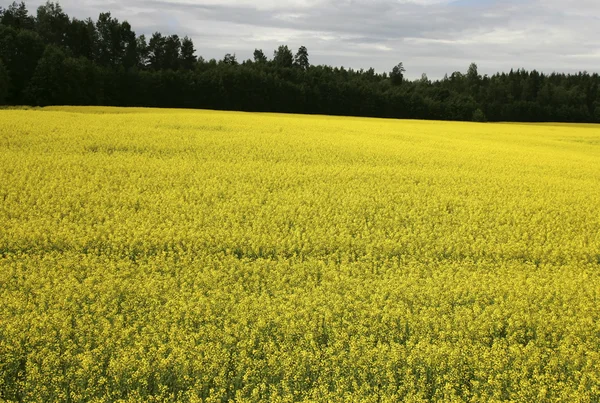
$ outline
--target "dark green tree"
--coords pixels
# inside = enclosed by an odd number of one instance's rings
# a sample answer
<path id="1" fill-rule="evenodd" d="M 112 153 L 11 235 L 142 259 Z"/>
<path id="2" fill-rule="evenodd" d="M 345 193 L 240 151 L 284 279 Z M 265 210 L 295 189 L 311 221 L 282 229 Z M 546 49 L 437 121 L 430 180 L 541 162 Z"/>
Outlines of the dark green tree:
<path id="1" fill-rule="evenodd" d="M 255 63 L 264 64 L 268 61 L 266 56 L 262 50 L 263 49 L 255 49 L 253 55 L 253 59 Z"/>
<path id="2" fill-rule="evenodd" d="M 294 58 L 292 52 L 287 45 L 281 45 L 274 53 L 273 61 L 275 65 L 280 68 L 287 68 L 292 67 Z"/>
<path id="3" fill-rule="evenodd" d="M 11 83 L 8 101 L 13 104 L 21 104 L 25 101 L 22 96 L 23 91 L 32 76 L 38 62 L 44 51 L 44 43 L 37 33 L 29 30 L 18 30 L 0 24 L 0 58 L 3 60 L 5 67 L 8 71 Z"/>
<path id="4" fill-rule="evenodd" d="M 222 61 L 223 64 L 228 65 L 236 65 L 238 64 L 237 59 L 235 54 L 232 55 L 232 54 L 227 53 L 224 57 Z"/>
<path id="5" fill-rule="evenodd" d="M 29 15 L 29 13 L 24 2 L 16 3 L 18 2 L 14 2 L 6 9 L 0 8 L 0 24 L 11 27 L 16 29 L 20 29 L 33 30 L 35 25 L 35 20 L 33 16 Z"/>
<path id="6" fill-rule="evenodd" d="M 63 51 L 58 47 L 54 45 L 49 45 L 46 48 L 25 91 L 25 99 L 31 104 L 43 106 L 57 104 L 69 104 L 70 102 L 62 96 L 64 89 L 64 82 L 66 78 L 65 72 L 63 68 L 63 61 L 66 57 Z"/>
<path id="7" fill-rule="evenodd" d="M 421 77 L 418 81 L 418 83 L 424 86 L 427 86 L 431 85 L 431 82 L 428 77 L 426 73 L 422 73 Z"/>
<path id="8" fill-rule="evenodd" d="M 166 69 L 175 70 L 179 69 L 179 65 L 181 56 L 181 41 L 178 35 L 171 35 L 165 38 L 164 53 L 164 59 L 163 68 Z"/>
<path id="9" fill-rule="evenodd" d="M 137 57 L 138 68 L 143 69 L 147 67 L 150 62 L 149 57 L 150 51 L 148 43 L 147 43 L 145 35 L 141 34 L 137 39 L 137 46 L 136 46 L 138 54 Z"/>
<path id="10" fill-rule="evenodd" d="M 52 44 L 60 46 L 66 46 L 67 38 L 70 22 L 69 17 L 64 12 L 59 4 L 48 1 L 45 5 L 38 7 L 37 12 L 36 30 L 46 44 Z"/>
<path id="11" fill-rule="evenodd" d="M 481 78 L 478 72 L 478 67 L 476 63 L 471 63 L 468 69 L 467 74 L 467 79 L 471 82 L 475 83 L 479 81 L 480 81 Z"/>
<path id="12" fill-rule="evenodd" d="M 400 62 L 400 63 L 393 67 L 392 71 L 390 73 L 390 78 L 393 85 L 398 85 L 402 84 L 405 71 L 406 71 L 404 67 L 402 62 Z"/>
<path id="13" fill-rule="evenodd" d="M 0 58 L 0 105 L 4 105 L 8 99 L 10 83 L 10 78 L 7 70 L 4 66 Z"/>
<path id="14" fill-rule="evenodd" d="M 165 62 L 165 51 L 166 40 L 161 33 L 157 32 L 152 35 L 152 36 L 149 42 L 148 47 L 148 54 L 149 66 L 154 70 L 159 70 L 164 68 Z"/>
<path id="15" fill-rule="evenodd" d="M 120 65 L 123 60 L 125 51 L 125 44 L 122 37 L 123 32 L 123 28 L 117 19 L 113 18 L 110 12 L 105 13 L 100 13 L 96 26 L 98 33 L 98 62 L 103 66 L 109 66 L 114 67 Z"/>
<path id="16" fill-rule="evenodd" d="M 181 56 L 180 65 L 182 69 L 189 70 L 193 70 L 196 64 L 197 60 L 195 53 L 196 51 L 194 47 L 193 41 L 189 37 L 185 36 L 181 42 Z"/>
<path id="17" fill-rule="evenodd" d="M 76 58 L 68 57 L 60 48 L 50 44 L 46 49 L 36 68 L 35 72 L 26 90 L 26 95 L 28 103 L 41 106 L 61 104 L 78 105 L 93 105 L 98 103 L 98 87 L 99 83 L 98 76 L 98 70 L 92 61 L 83 57 Z"/>
<path id="18" fill-rule="evenodd" d="M 593 122 L 598 123 L 600 123 L 600 103 L 596 105 L 595 104 L 593 118 Z"/>
<path id="19" fill-rule="evenodd" d="M 99 74 L 97 66 L 91 61 L 85 57 L 74 58 L 68 57 L 62 61 L 63 79 L 63 85 L 61 88 L 61 103 L 65 104 L 88 105 L 97 105 L 100 101 L 98 98 L 101 92 L 99 90 Z"/>
<path id="20" fill-rule="evenodd" d="M 308 52 L 306 47 L 305 46 L 301 46 L 296 54 L 294 58 L 294 65 L 304 70 L 306 70 L 310 67 L 309 58 Z"/>
<path id="21" fill-rule="evenodd" d="M 137 38 L 135 33 L 132 29 L 131 25 L 125 20 L 120 27 L 120 39 L 122 43 L 120 45 L 123 49 L 121 65 L 126 69 L 130 69 L 138 66 L 139 62 L 139 55 Z"/>
<path id="22" fill-rule="evenodd" d="M 484 113 L 481 109 L 477 108 L 473 113 L 472 117 L 472 121 L 477 122 L 484 123 L 482 122 L 487 122 L 487 119 Z"/>
<path id="23" fill-rule="evenodd" d="M 67 49 L 76 57 L 82 56 L 87 58 L 90 60 L 96 60 L 98 52 L 97 53 L 98 43 L 98 36 L 94 22 L 90 18 L 83 20 L 73 19 L 68 27 L 66 31 L 65 44 Z"/>
<path id="24" fill-rule="evenodd" d="M 481 77 L 478 72 L 478 67 L 476 63 L 471 63 L 467 71 L 466 78 L 469 93 L 476 97 L 477 97 L 481 81 Z"/>

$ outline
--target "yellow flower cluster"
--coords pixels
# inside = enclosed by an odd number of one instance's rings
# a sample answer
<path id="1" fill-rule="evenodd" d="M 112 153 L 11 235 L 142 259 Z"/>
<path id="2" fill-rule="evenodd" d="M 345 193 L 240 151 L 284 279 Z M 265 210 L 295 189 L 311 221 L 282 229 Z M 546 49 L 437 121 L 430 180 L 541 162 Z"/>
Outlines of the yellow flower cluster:
<path id="1" fill-rule="evenodd" d="M 0 400 L 10 402 L 459 402 L 598 402 L 600 398 L 600 131 L 596 126 L 451 123 L 202 111 L 65 107 L 0 111 Z"/>

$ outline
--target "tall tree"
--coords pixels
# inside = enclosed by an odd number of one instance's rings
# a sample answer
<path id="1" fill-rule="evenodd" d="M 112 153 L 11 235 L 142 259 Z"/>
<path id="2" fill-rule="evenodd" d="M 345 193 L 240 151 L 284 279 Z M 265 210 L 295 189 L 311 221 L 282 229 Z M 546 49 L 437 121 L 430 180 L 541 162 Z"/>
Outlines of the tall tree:
<path id="1" fill-rule="evenodd" d="M 481 77 L 478 72 L 478 67 L 476 63 L 471 63 L 467 71 L 466 78 L 467 83 L 469 92 L 474 96 L 477 96 L 481 80 Z"/>
<path id="2" fill-rule="evenodd" d="M 70 23 L 69 17 L 64 12 L 59 4 L 48 1 L 45 5 L 38 7 L 37 12 L 37 17 L 36 30 L 45 42 L 47 44 L 53 44 L 59 46 L 65 46 Z"/>
<path id="3" fill-rule="evenodd" d="M 64 76 L 63 84 L 61 88 L 62 92 L 62 103 L 74 103 L 77 105 L 94 105 L 99 103 L 102 92 L 98 90 L 99 82 L 99 72 L 97 67 L 93 62 L 86 58 L 82 57 L 76 58 L 68 57 L 62 61 L 62 68 Z"/>
<path id="4" fill-rule="evenodd" d="M 64 88 L 64 82 L 66 78 L 63 66 L 63 61 L 66 56 L 62 50 L 58 46 L 50 45 L 46 47 L 43 55 L 38 64 L 26 90 L 26 99 L 31 104 L 43 106 L 55 104 L 60 104 L 71 103 L 66 99 L 61 96 Z"/>
<path id="5" fill-rule="evenodd" d="M 147 67 L 150 61 L 149 56 L 150 51 L 148 43 L 147 43 L 145 35 L 141 34 L 137 39 L 137 43 L 138 59 L 137 58 L 138 64 L 138 68 L 142 69 Z"/>
<path id="6" fill-rule="evenodd" d="M 80 56 L 88 58 L 90 60 L 96 60 L 97 54 L 98 36 L 94 22 L 89 18 L 84 21 L 76 19 L 72 20 L 67 30 L 65 39 L 66 47 L 76 58 Z"/>
<path id="7" fill-rule="evenodd" d="M 160 32 L 155 32 L 152 36 L 149 42 L 148 48 L 148 52 L 149 66 L 154 70 L 159 70 L 163 68 L 165 64 L 165 50 L 166 40 Z"/>
<path id="8" fill-rule="evenodd" d="M 257 63 L 262 64 L 267 63 L 268 60 L 262 49 L 255 49 L 253 55 L 254 62 Z"/>
<path id="9" fill-rule="evenodd" d="M 179 69 L 179 65 L 181 53 L 181 41 L 178 35 L 171 35 L 165 38 L 164 53 L 164 61 L 163 68 L 168 69 L 175 70 Z"/>
<path id="10" fill-rule="evenodd" d="M 30 15 L 28 11 L 24 2 L 16 3 L 18 2 L 14 2 L 6 9 L 0 9 L 0 24 L 18 29 L 34 30 L 35 21 L 34 17 Z"/>
<path id="11" fill-rule="evenodd" d="M 181 42 L 181 62 L 180 64 L 183 69 L 188 70 L 192 70 L 194 67 L 197 61 L 195 54 L 196 51 L 194 47 L 193 41 L 189 37 L 185 36 Z"/>
<path id="12" fill-rule="evenodd" d="M 99 38 L 98 41 L 98 62 L 104 66 L 116 66 L 120 64 L 124 56 L 125 48 L 122 38 L 122 27 L 118 20 L 112 17 L 110 12 L 105 13 L 101 13 L 96 23 Z"/>
<path id="13" fill-rule="evenodd" d="M 282 45 L 274 52 L 274 56 L 273 61 L 276 66 L 281 68 L 285 68 L 292 67 L 294 58 L 292 52 L 287 45 Z"/>
<path id="14" fill-rule="evenodd" d="M 406 71 L 404 67 L 402 61 L 395 66 L 393 68 L 390 74 L 390 77 L 393 85 L 398 85 L 402 84 L 403 80 L 404 74 Z"/>
<path id="15" fill-rule="evenodd" d="M 301 46 L 296 54 L 294 58 L 294 65 L 304 70 L 306 70 L 310 67 L 309 58 L 308 52 L 306 47 L 305 46 Z"/>
<path id="16" fill-rule="evenodd" d="M 120 34 L 120 38 L 122 42 L 122 47 L 124 48 L 123 55 L 122 64 L 125 69 L 129 69 L 138 66 L 139 62 L 139 55 L 137 38 L 135 33 L 132 29 L 131 25 L 125 20 L 121 25 Z"/>
<path id="17" fill-rule="evenodd" d="M 237 65 L 238 63 L 235 53 L 234 55 L 227 53 L 224 57 L 222 61 L 223 64 L 228 65 Z"/>
<path id="18" fill-rule="evenodd" d="M 0 57 L 9 73 L 11 84 L 9 98 L 9 102 L 16 104 L 23 103 L 22 93 L 27 83 L 30 79 L 35 69 L 38 62 L 44 51 L 44 43 L 37 33 L 29 30 L 20 30 L 0 24 Z"/>
<path id="19" fill-rule="evenodd" d="M 480 78 L 478 71 L 478 67 L 476 63 L 471 63 L 468 69 L 467 74 L 467 79 L 472 82 L 476 82 L 480 80 L 481 76 Z"/>

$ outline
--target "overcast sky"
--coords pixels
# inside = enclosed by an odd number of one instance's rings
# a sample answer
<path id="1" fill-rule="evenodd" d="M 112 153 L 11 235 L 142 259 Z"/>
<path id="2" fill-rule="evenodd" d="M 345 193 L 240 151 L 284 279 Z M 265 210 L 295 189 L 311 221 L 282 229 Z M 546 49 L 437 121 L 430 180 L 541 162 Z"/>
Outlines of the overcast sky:
<path id="1" fill-rule="evenodd" d="M 480 74 L 519 68 L 569 72 L 581 71 L 600 72 L 600 0 L 505 0 L 236 0 L 63 0 L 59 2 L 68 15 L 80 18 L 91 16 L 95 20 L 100 12 L 109 11 L 120 20 L 128 20 L 138 34 L 159 31 L 165 34 L 189 35 L 194 40 L 198 53 L 206 59 L 221 59 L 225 53 L 236 53 L 238 60 L 251 58 L 254 48 L 262 48 L 270 58 L 278 45 L 287 44 L 295 51 L 301 44 L 308 48 L 311 63 L 360 68 L 374 67 L 379 72 L 388 71 L 401 60 L 404 64 L 409 78 L 418 78 L 423 72 L 435 79 L 457 70 L 465 72 L 471 62 L 478 63 Z M 46 0 L 25 1 L 31 12 Z M 0 0 L 0 5 L 7 6 L 12 0 Z"/>

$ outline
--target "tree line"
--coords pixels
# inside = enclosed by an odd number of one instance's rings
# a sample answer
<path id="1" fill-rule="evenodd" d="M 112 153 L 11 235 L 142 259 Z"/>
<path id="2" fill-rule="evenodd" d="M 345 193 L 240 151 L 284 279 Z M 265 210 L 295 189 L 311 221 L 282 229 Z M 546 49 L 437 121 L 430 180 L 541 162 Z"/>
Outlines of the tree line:
<path id="1" fill-rule="evenodd" d="M 377 73 L 373 68 L 360 70 L 310 64 L 308 50 L 303 45 L 295 52 L 286 45 L 279 46 L 270 58 L 260 49 L 254 50 L 253 59 L 238 61 L 235 54 L 227 54 L 220 60 L 199 58 L 191 38 L 155 33 L 149 38 L 136 34 L 128 21 L 121 22 L 109 12 L 101 13 L 96 20 L 70 18 L 57 3 L 48 2 L 31 15 L 23 2 L 0 8 L 0 104 L 17 105 L 97 105 L 196 108 L 381 117 L 476 121 L 524 121 L 600 122 L 600 75 L 581 72 L 577 74 L 543 73 L 521 69 L 489 76 L 479 74 L 476 63 L 471 64 L 466 73 L 456 72 L 439 80 L 429 80 L 425 74 L 418 80 L 406 80 L 404 64 L 398 63 L 389 73 Z"/>

